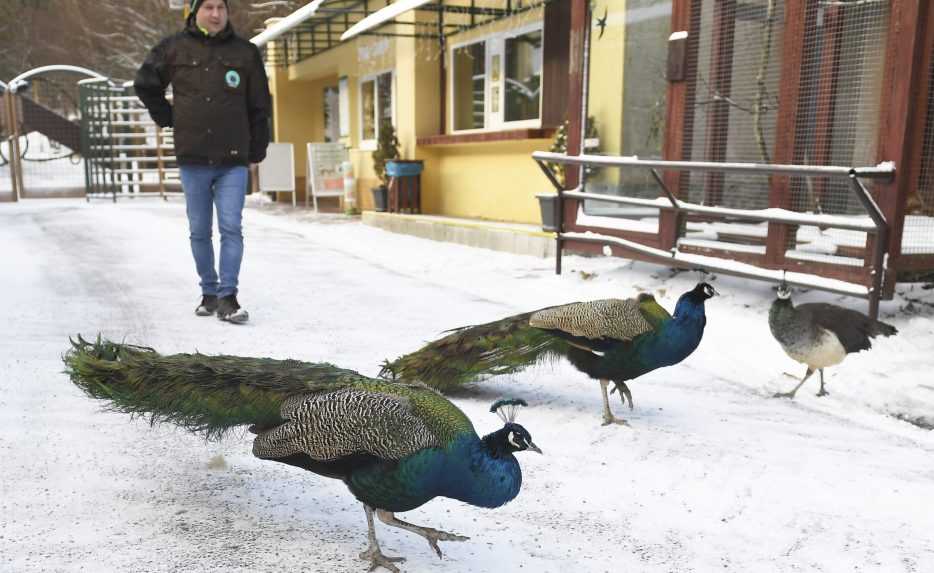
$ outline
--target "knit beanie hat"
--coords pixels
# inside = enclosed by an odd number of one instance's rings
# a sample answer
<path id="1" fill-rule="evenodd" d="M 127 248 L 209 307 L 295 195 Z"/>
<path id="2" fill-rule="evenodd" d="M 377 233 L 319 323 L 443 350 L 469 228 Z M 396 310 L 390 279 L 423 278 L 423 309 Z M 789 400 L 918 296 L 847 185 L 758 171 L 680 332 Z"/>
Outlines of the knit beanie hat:
<path id="1" fill-rule="evenodd" d="M 191 0 L 190 9 L 189 14 L 194 15 L 198 10 L 203 2 L 203 0 Z M 229 5 L 228 0 L 224 0 L 225 5 Z"/>

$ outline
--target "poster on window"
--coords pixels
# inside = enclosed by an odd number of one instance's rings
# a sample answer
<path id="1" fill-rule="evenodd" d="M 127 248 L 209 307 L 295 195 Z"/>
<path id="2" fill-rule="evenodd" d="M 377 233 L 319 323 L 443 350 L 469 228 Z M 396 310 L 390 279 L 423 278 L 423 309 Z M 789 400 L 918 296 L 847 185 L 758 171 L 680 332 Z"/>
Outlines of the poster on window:
<path id="1" fill-rule="evenodd" d="M 339 116 L 339 131 L 340 137 L 349 137 L 350 133 L 350 99 L 348 77 L 341 77 L 339 80 L 338 91 L 339 89 L 339 102 L 338 106 Z"/>

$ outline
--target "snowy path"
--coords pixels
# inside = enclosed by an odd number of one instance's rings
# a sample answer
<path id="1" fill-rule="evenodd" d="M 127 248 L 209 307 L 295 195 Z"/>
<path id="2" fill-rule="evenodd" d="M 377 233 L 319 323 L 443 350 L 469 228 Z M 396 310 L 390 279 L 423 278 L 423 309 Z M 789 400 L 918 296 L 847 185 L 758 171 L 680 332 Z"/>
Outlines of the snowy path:
<path id="1" fill-rule="evenodd" d="M 250 457 L 250 436 L 233 436 L 220 444 L 102 410 L 67 381 L 60 360 L 70 334 L 103 335 L 172 353 L 193 351 L 329 361 L 373 376 L 382 360 L 415 348 L 445 329 L 560 302 L 653 292 L 668 309 L 698 276 L 615 259 L 567 257 L 563 277 L 552 275 L 553 262 L 392 235 L 342 218 L 290 213 L 257 202 L 248 209 L 241 301 L 254 319 L 241 328 L 192 315 L 198 294 L 188 248 L 183 206 L 178 202 L 86 203 L 76 200 L 43 200 L 0 206 L 0 386 L 0 571 L 264 571 L 365 572 L 356 556 L 366 545 L 364 512 L 340 483 Z M 828 371 L 829 398 L 815 398 L 817 383 L 805 385 L 796 402 L 767 398 L 794 383 L 780 373 L 800 370 L 771 339 L 765 317 L 773 294 L 767 285 L 720 277 L 714 282 L 724 295 L 708 303 L 708 330 L 699 350 L 682 365 L 651 373 L 631 384 L 636 402 L 631 429 L 599 426 L 599 387 L 563 363 L 491 381 L 453 398 L 483 434 L 499 426 L 488 405 L 503 394 L 525 397 L 532 405 L 519 417 L 546 455 L 520 454 L 525 483 L 517 500 L 496 511 L 437 499 L 403 518 L 472 537 L 468 543 L 441 543 L 446 557 L 440 562 L 420 537 L 379 527 L 384 550 L 409 557 L 404 571 L 661 572 L 934 571 L 934 433 L 897 420 L 893 415 L 934 420 L 934 291 L 907 287 L 882 312 L 902 333 Z M 829 300 L 864 310 L 864 303 L 810 292 L 800 300 Z"/>

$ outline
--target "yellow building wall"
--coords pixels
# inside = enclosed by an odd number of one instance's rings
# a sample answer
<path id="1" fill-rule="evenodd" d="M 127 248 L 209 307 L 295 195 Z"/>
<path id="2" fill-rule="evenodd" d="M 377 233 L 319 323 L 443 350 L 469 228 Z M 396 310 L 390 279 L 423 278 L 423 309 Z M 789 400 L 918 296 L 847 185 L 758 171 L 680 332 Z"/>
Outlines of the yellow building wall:
<path id="1" fill-rule="evenodd" d="M 517 140 L 421 146 L 417 158 L 425 160 L 425 173 L 422 179 L 422 206 L 424 212 L 449 216 L 533 224 L 540 224 L 541 220 L 536 194 L 554 192 L 553 187 L 530 156 L 535 151 L 549 149 L 552 139 Z M 538 8 L 508 19 L 501 20 L 447 38 L 448 46 L 479 40 L 503 31 L 541 24 L 543 20 L 543 9 Z M 418 86 L 427 93 L 435 93 L 435 102 L 440 102 L 440 66 L 434 61 L 434 72 L 429 84 Z M 446 98 L 445 133 L 452 134 L 452 99 L 449 90 Z M 447 63 L 445 80 L 446 89 L 450 88 L 451 52 L 449 47 L 444 54 Z M 431 130 L 423 135 L 440 133 L 440 118 Z M 501 7 L 501 2 L 481 2 L 478 6 Z"/>
<path id="2" fill-rule="evenodd" d="M 290 84 L 300 84 L 306 87 L 311 86 L 316 93 L 308 97 L 307 105 L 313 105 L 320 123 L 320 130 L 310 134 L 308 141 L 324 141 L 324 120 L 323 95 L 325 86 L 337 86 L 341 77 L 346 77 L 350 103 L 350 133 L 340 141 L 350 149 L 348 153 L 357 183 L 357 207 L 363 209 L 373 209 L 373 199 L 369 189 L 380 184 L 373 170 L 372 149 L 360 149 L 360 80 L 367 76 L 396 68 L 396 39 L 374 36 L 363 36 L 340 45 L 318 55 L 289 66 L 286 74 Z M 400 125 L 399 108 L 399 87 L 403 82 L 398 76 L 397 69 L 394 88 L 396 124 Z"/>
<path id="3" fill-rule="evenodd" d="M 601 38 L 599 27 L 593 26 L 591 43 L 587 115 L 592 118 L 599 135 L 599 151 L 604 154 L 621 155 L 623 148 L 623 136 L 624 80 L 622 63 L 625 59 L 626 0 L 609 0 L 600 7 L 594 18 L 602 18 L 606 9 L 607 23 Z M 619 182 L 621 172 L 617 169 L 598 169 L 592 179 L 614 184 Z"/>
<path id="4" fill-rule="evenodd" d="M 305 201 L 307 159 L 306 143 L 323 140 L 324 127 L 323 122 L 323 82 L 293 81 L 288 79 L 286 70 L 282 68 L 267 69 L 273 103 L 272 141 L 292 143 L 294 147 L 297 200 Z M 283 193 L 279 193 L 277 199 L 291 201 L 291 197 Z"/>
<path id="5" fill-rule="evenodd" d="M 347 77 L 350 100 L 350 134 L 341 140 L 347 145 L 357 181 L 357 206 L 370 210 L 373 205 L 370 189 L 379 184 L 372 167 L 371 149 L 360 149 L 360 115 L 359 84 L 362 77 L 391 69 L 394 73 L 394 115 L 403 159 L 422 159 L 426 166 L 421 178 L 423 213 L 451 216 L 539 224 L 540 216 L 536 194 L 554 191 L 531 157 L 532 151 L 549 149 L 552 139 L 539 139 L 461 144 L 417 145 L 417 138 L 442 133 L 441 62 L 437 40 L 363 36 L 276 72 L 276 134 L 278 140 L 300 142 L 303 156 L 305 141 L 323 141 L 323 90 L 326 85 L 336 85 L 339 77 Z M 604 151 L 618 152 L 622 129 L 622 62 L 625 28 L 621 23 L 607 28 L 603 38 L 594 42 L 591 63 L 591 115 L 599 115 L 598 124 Z M 543 9 L 537 9 L 448 38 L 448 45 L 478 39 L 505 30 L 542 22 Z M 435 15 L 414 11 L 401 15 L 400 19 L 435 19 Z M 625 0 L 611 0 L 610 13 L 625 11 Z M 450 94 L 446 94 L 445 131 L 450 133 Z M 296 160 L 304 176 L 304 157 Z M 399 26 L 399 31 L 410 32 L 413 26 Z M 442 56 L 449 61 L 449 48 Z"/>
<path id="6" fill-rule="evenodd" d="M 539 224 L 541 220 L 536 194 L 554 192 L 553 188 L 531 157 L 532 151 L 548 149 L 552 141 L 548 139 L 530 139 L 528 140 L 429 146 L 424 147 L 425 171 L 422 181 L 422 204 L 424 212 L 449 216 L 534 224 Z"/>

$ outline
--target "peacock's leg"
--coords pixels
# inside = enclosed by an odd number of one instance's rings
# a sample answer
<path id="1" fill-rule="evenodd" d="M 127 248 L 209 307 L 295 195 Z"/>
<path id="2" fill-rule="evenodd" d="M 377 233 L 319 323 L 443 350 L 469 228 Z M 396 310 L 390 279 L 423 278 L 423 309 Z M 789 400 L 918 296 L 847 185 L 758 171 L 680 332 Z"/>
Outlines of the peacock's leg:
<path id="1" fill-rule="evenodd" d="M 610 410 L 607 388 L 609 384 L 609 381 L 605 379 L 599 379 L 603 401 L 604 410 L 603 415 L 603 425 L 608 425 L 612 423 L 623 425 L 629 425 L 625 419 L 615 417 Z"/>
<path id="2" fill-rule="evenodd" d="M 443 555 L 438 545 L 438 541 L 464 541 L 469 540 L 469 537 L 459 535 L 413 524 L 397 519 L 393 513 L 382 509 L 377 509 L 376 512 L 378 518 L 387 525 L 403 529 L 424 537 L 441 559 Z"/>
<path id="3" fill-rule="evenodd" d="M 820 377 L 820 390 L 817 395 L 818 397 L 822 397 L 830 394 L 825 390 L 824 375 L 822 367 L 819 371 Z"/>
<path id="4" fill-rule="evenodd" d="M 776 398 L 782 397 L 787 398 L 794 398 L 795 394 L 798 390 L 814 372 L 809 366 L 805 375 L 794 389 L 789 392 L 780 393 L 776 393 L 772 396 Z"/>
<path id="5" fill-rule="evenodd" d="M 381 566 L 394 573 L 400 573 L 400 570 L 393 563 L 405 561 L 405 557 L 391 557 L 384 555 L 381 551 L 376 538 L 374 522 L 373 517 L 374 509 L 364 503 L 368 526 L 368 534 L 369 548 L 360 554 L 360 559 L 365 560 L 369 560 L 371 564 L 369 571 L 373 571 L 377 568 Z"/>
<path id="6" fill-rule="evenodd" d="M 616 392 L 618 389 L 620 392 L 620 397 L 624 405 L 628 402 L 629 409 L 633 410 L 634 407 L 632 398 L 632 394 L 630 390 L 626 384 L 622 381 L 614 381 L 614 388 L 610 392 L 611 394 Z"/>

